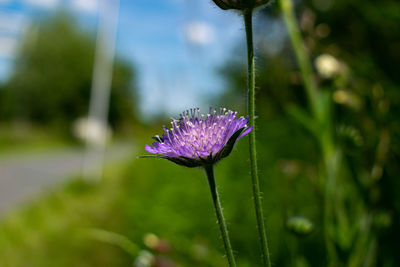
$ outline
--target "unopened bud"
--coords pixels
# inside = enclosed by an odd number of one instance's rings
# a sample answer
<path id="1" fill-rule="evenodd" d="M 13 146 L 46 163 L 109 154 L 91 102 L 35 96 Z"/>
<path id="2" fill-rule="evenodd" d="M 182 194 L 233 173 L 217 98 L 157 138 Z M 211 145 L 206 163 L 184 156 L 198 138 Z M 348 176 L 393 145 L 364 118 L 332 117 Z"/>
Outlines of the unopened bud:
<path id="1" fill-rule="evenodd" d="M 266 4 L 270 2 L 270 0 L 213 0 L 214 3 L 219 7 L 224 10 L 232 9 L 241 10 L 251 10 L 258 7 Z"/>
<path id="2" fill-rule="evenodd" d="M 288 219 L 286 225 L 288 229 L 289 230 L 293 233 L 298 235 L 303 236 L 310 234 L 313 230 L 314 227 L 312 223 L 308 218 L 301 216 L 296 216 Z"/>
<path id="3" fill-rule="evenodd" d="M 343 68 L 343 66 L 341 62 L 334 57 L 328 54 L 322 54 L 315 59 L 315 65 L 317 70 L 322 77 L 327 78 L 331 78 L 339 74 Z"/>

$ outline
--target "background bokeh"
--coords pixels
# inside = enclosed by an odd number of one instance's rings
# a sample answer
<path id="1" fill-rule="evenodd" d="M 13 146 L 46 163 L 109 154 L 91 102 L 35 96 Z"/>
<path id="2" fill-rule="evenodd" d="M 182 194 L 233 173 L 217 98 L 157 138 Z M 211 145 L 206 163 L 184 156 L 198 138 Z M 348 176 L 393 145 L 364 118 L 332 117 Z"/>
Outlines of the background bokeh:
<path id="1" fill-rule="evenodd" d="M 199 107 L 206 113 L 209 106 L 224 107 L 246 114 L 246 55 L 244 29 L 239 13 L 219 10 L 211 1 L 179 0 L 120 0 L 116 38 L 105 43 L 116 42 L 107 125 L 87 120 L 99 37 L 102 0 L 1 0 L 0 8 L 0 266 L 225 266 L 226 262 L 205 177 L 201 170 L 184 168 L 163 160 L 138 159 L 155 134 L 161 134 L 161 127 L 186 108 Z M 315 100 L 323 115 L 313 121 L 299 67 L 278 0 L 255 13 L 255 28 L 257 83 L 257 141 L 264 210 L 273 266 L 398 266 L 400 261 L 398 237 L 400 233 L 400 179 L 400 87 L 400 4 L 394 0 L 378 1 L 294 1 L 296 19 L 313 69 L 312 73 L 322 97 Z M 237 145 L 231 155 L 216 166 L 216 176 L 238 266 L 262 266 L 251 194 L 247 140 L 243 138 Z M 89 177 L 84 170 L 89 151 L 101 157 L 91 165 Z M 329 148 L 337 157 L 327 153 L 325 133 L 329 133 Z"/>

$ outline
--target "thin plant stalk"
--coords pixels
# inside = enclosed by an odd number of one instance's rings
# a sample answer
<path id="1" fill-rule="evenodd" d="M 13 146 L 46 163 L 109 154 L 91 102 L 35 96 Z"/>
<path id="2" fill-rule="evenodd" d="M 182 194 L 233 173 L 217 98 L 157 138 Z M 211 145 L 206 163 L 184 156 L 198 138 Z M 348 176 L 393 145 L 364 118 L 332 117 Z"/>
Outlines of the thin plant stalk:
<path id="1" fill-rule="evenodd" d="M 293 8 L 293 4 L 291 0 L 280 0 L 279 2 L 283 14 L 283 18 L 297 59 L 305 88 L 309 104 L 314 116 L 317 116 L 318 112 L 318 105 L 317 107 L 318 99 L 318 92 L 316 83 L 313 77 L 313 73 L 312 69 L 307 53 L 306 48 L 303 42 L 294 13 Z"/>
<path id="2" fill-rule="evenodd" d="M 223 213 L 218 193 L 216 186 L 214 175 L 213 165 L 205 166 L 205 169 L 211 193 L 216 214 L 218 223 L 220 230 L 228 262 L 230 267 L 235 267 L 236 265 L 229 237 L 225 219 Z"/>
<path id="3" fill-rule="evenodd" d="M 326 120 L 330 120 L 330 107 L 322 104 L 323 100 L 317 89 L 317 86 L 313 76 L 312 67 L 304 44 L 299 29 L 294 12 L 292 0 L 280 0 L 279 3 L 292 45 L 298 62 L 304 85 L 308 100 L 312 113 L 314 122 L 320 126 L 325 125 L 321 130 L 315 133 L 317 135 L 323 156 L 324 168 L 323 176 L 325 185 L 324 190 L 324 234 L 325 244 L 328 254 L 328 258 L 329 266 L 337 266 L 337 255 L 335 247 L 331 238 L 331 218 L 333 211 L 333 202 L 334 200 L 333 191 L 335 187 L 335 182 L 340 162 L 340 151 L 335 147 L 331 132 L 331 127 L 326 127 Z"/>
<path id="4" fill-rule="evenodd" d="M 246 34 L 248 61 L 248 104 L 249 124 L 253 126 L 254 130 L 249 135 L 249 146 L 251 170 L 252 183 L 253 197 L 256 216 L 257 224 L 262 252 L 262 259 L 265 266 L 271 267 L 271 263 L 264 220 L 262 206 L 262 197 L 260 189 L 257 164 L 256 141 L 255 106 L 255 65 L 254 52 L 253 35 L 252 18 L 253 10 L 249 9 L 250 10 L 244 10 L 243 13 Z"/>

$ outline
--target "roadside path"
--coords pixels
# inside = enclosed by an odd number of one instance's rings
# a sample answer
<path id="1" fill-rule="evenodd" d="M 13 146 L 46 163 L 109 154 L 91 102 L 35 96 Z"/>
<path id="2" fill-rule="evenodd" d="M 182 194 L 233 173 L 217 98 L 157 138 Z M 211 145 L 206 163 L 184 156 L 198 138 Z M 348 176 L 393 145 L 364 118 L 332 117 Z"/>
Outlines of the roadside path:
<path id="1" fill-rule="evenodd" d="M 43 192 L 47 189 L 63 182 L 75 174 L 80 174 L 82 169 L 84 154 L 83 148 L 65 148 L 57 150 L 36 152 L 24 154 L 18 154 L 2 155 L 0 158 L 0 218 L 9 210 Z M 110 146 L 107 150 L 104 162 L 107 163 L 117 162 L 132 156 L 133 151 L 132 144 L 121 144 Z M 94 170 L 99 167 L 97 162 L 90 162 L 89 165 Z"/>

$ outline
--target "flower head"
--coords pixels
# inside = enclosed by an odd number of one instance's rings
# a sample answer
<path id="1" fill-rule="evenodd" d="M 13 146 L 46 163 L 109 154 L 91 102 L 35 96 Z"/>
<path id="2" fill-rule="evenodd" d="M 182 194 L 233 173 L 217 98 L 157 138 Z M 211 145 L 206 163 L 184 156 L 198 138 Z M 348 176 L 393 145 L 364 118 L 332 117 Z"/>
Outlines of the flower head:
<path id="1" fill-rule="evenodd" d="M 146 145 L 145 150 L 154 154 L 153 156 L 167 159 L 175 163 L 189 167 L 195 167 L 213 164 L 219 160 L 229 155 L 236 141 L 250 132 L 253 127 L 248 127 L 248 117 L 237 117 L 237 112 L 222 108 L 218 110 L 210 108 L 209 114 L 205 115 L 201 114 L 199 108 L 187 110 L 181 114 L 178 120 L 172 119 L 172 128 L 163 127 L 164 133 L 161 137 L 157 136 L 153 137 L 156 141 L 151 145 Z"/>
<path id="2" fill-rule="evenodd" d="M 213 1 L 216 5 L 222 9 L 226 10 L 229 9 L 243 10 L 250 9 L 250 10 L 255 8 L 266 4 L 270 2 L 270 0 L 213 0 Z"/>
<path id="3" fill-rule="evenodd" d="M 317 70 L 322 77 L 327 78 L 332 78 L 337 75 L 342 71 L 343 67 L 342 63 L 334 57 L 328 54 L 322 54 L 315 59 L 315 65 Z"/>

